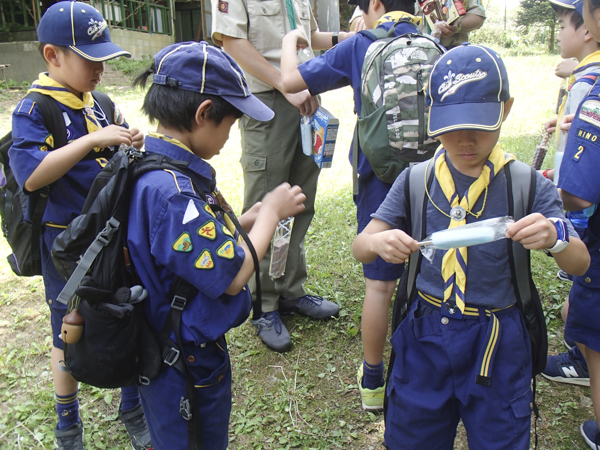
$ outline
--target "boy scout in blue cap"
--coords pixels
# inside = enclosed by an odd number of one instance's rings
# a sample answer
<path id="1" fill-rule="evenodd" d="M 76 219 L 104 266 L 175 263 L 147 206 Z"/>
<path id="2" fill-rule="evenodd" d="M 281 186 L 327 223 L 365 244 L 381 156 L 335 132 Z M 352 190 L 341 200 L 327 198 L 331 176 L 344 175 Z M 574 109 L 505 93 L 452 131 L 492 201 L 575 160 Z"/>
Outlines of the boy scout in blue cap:
<path id="1" fill-rule="evenodd" d="M 389 406 L 386 418 L 385 444 L 393 449 L 452 449 L 458 422 L 463 419 L 470 449 L 529 449 L 532 364 L 528 334 L 516 302 L 511 276 L 506 241 L 500 240 L 492 243 L 437 252 L 431 262 L 423 257 L 416 283 L 418 294 L 407 315 L 391 339 L 396 356 L 387 390 Z M 504 166 L 513 163 L 514 156 L 503 152 L 498 143 L 501 125 L 509 113 L 514 100 L 509 95 L 508 80 L 503 62 L 493 49 L 466 44 L 447 52 L 436 62 L 429 79 L 427 96 L 430 107 L 429 134 L 438 138 L 442 144 L 428 164 L 434 170 L 431 187 L 426 187 L 426 235 L 448 228 L 508 214 L 507 184 Z M 549 249 L 560 267 L 570 273 L 582 274 L 590 264 L 584 246 L 570 224 L 565 223 L 560 198 L 552 183 L 538 174 L 532 212 L 509 227 L 507 237 L 521 243 L 527 249 Z M 361 262 L 369 262 L 380 256 L 387 261 L 402 264 L 419 246 L 406 232 L 407 214 L 404 189 L 407 171 L 403 171 L 370 223 L 353 243 L 354 256 Z M 483 355 L 491 360 L 485 377 L 479 376 Z M 491 324 L 498 333 L 494 342 L 487 334 Z M 450 216 L 450 209 L 461 213 Z"/>
<path id="2" fill-rule="evenodd" d="M 152 75 L 153 83 L 145 97 L 143 109 L 150 119 L 158 122 L 157 133 L 148 133 L 145 150 L 188 163 L 193 179 L 178 172 L 152 171 L 140 177 L 132 191 L 128 238 L 129 251 L 142 283 L 150 293 L 145 305 L 146 315 L 152 328 L 159 333 L 171 309 L 172 287 L 181 278 L 198 290 L 187 302 L 181 316 L 181 355 L 194 382 L 193 394 L 186 392 L 186 378 L 173 366 L 163 365 L 160 374 L 147 385 L 139 387 L 155 450 L 180 450 L 192 448 L 199 436 L 205 450 L 226 448 L 228 444 L 228 426 L 231 407 L 231 370 L 225 337 L 226 331 L 245 322 L 250 310 L 251 296 L 246 284 L 255 269 L 246 243 L 235 238 L 235 230 L 220 212 L 214 213 L 209 204 L 227 207 L 216 186 L 215 172 L 206 161 L 218 154 L 228 138 L 231 126 L 244 114 L 258 121 L 270 120 L 274 113 L 251 94 L 241 69 L 227 54 L 205 42 L 188 42 L 167 47 L 157 54 L 150 69 L 136 79 L 136 84 L 144 86 L 148 76 Z M 276 188 L 239 218 L 255 249 L 259 260 L 263 258 L 279 220 L 303 212 L 305 196 L 299 187 L 284 183 Z M 193 411 L 185 409 L 191 394 L 195 398 Z M 189 413 L 201 423 L 198 427 L 186 419 Z"/>
<path id="3" fill-rule="evenodd" d="M 61 109 L 65 124 L 68 144 L 60 148 L 54 148 L 54 138 L 45 127 L 41 111 L 31 99 L 26 98 L 18 104 L 13 114 L 12 133 L 14 143 L 9 152 L 11 167 L 20 186 L 27 192 L 32 192 L 50 185 L 48 200 L 42 220 L 41 256 L 46 299 L 50 307 L 53 342 L 51 360 L 58 419 L 55 435 L 59 449 L 83 449 L 82 433 L 83 427 L 79 416 L 78 383 L 69 373 L 59 370 L 59 361 L 64 360 L 60 330 L 66 306 L 55 301 L 66 283 L 58 274 L 49 255 L 55 237 L 80 213 L 94 178 L 113 154 L 113 148 L 122 144 L 143 146 L 143 135 L 136 129 L 130 129 L 117 108 L 111 121 L 90 93 L 99 85 L 104 69 L 104 61 L 130 54 L 112 43 L 106 23 L 100 13 L 88 4 L 64 1 L 52 5 L 40 20 L 37 31 L 40 49 L 48 68 L 32 85 L 31 90 L 52 97 Z M 123 388 L 120 415 L 136 449 L 146 449 L 151 445 L 136 386 Z"/>
<path id="4" fill-rule="evenodd" d="M 598 423 L 600 416 L 600 329 L 598 321 L 600 310 L 600 299 L 598 287 L 600 286 L 600 213 L 597 207 L 590 219 L 583 240 L 591 258 L 590 268 L 585 274 L 573 277 L 573 285 L 569 294 L 569 309 L 565 328 L 565 332 L 576 344 L 585 358 L 588 367 L 592 399 L 594 407 L 595 420 L 587 420 L 581 424 L 580 430 L 588 446 L 593 449 L 600 448 L 600 429 Z M 558 186 L 566 210 L 572 211 L 582 210 L 600 202 L 600 180 L 598 176 L 600 123 L 600 83 L 597 79 L 588 94 L 580 104 L 571 123 L 560 171 Z M 579 0 L 583 5 L 582 15 L 587 29 L 594 38 L 600 41 L 600 0 Z"/>

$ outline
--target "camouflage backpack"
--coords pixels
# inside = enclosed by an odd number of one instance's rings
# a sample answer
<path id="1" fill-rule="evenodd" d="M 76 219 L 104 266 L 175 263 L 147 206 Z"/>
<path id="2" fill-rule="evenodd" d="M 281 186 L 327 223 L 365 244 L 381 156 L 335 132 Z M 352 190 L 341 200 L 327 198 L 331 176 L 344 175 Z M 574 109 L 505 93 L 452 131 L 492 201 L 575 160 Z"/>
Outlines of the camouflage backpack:
<path id="1" fill-rule="evenodd" d="M 361 149 L 379 179 L 391 184 L 409 163 L 423 161 L 431 158 L 438 144 L 426 134 L 428 115 L 425 104 L 425 86 L 432 66 L 444 50 L 429 37 L 415 32 L 394 37 L 395 26 L 389 31 L 378 29 L 361 31 L 362 34 L 369 35 L 376 39 L 368 48 L 361 71 L 361 109 L 356 129 Z"/>

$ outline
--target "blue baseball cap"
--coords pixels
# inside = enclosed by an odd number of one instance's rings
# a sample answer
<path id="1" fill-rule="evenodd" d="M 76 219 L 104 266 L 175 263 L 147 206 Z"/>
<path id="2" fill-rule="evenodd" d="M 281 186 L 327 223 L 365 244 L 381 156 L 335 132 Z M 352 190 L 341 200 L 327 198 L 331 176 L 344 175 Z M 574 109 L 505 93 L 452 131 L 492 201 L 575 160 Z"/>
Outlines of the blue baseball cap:
<path id="1" fill-rule="evenodd" d="M 115 45 L 111 40 L 107 24 L 101 14 L 93 7 L 85 3 L 70 1 L 63 1 L 50 6 L 46 11 L 39 22 L 37 30 L 38 40 L 44 43 L 68 47 L 83 58 L 92 61 L 106 61 L 121 56 L 131 56 L 128 52 Z"/>
<path id="2" fill-rule="evenodd" d="M 427 88 L 426 102 L 430 107 L 429 112 L 428 133 L 432 138 L 452 131 L 468 129 L 487 131 L 495 131 L 500 129 L 504 114 L 504 102 L 510 99 L 508 77 L 505 67 L 499 55 L 492 49 L 482 46 L 465 43 L 442 55 L 436 62 L 431 71 Z"/>
<path id="3" fill-rule="evenodd" d="M 216 47 L 203 42 L 186 42 L 169 45 L 154 56 L 156 71 L 153 77 L 153 84 L 170 86 L 175 88 L 199 93 L 216 95 L 221 97 L 245 114 L 258 121 L 270 121 L 274 115 L 273 111 L 252 94 L 241 69 L 238 65 L 228 54 Z"/>
<path id="4" fill-rule="evenodd" d="M 583 6 L 584 0 L 548 0 L 551 6 L 556 12 L 559 7 L 564 9 L 571 10 L 576 10 L 582 18 L 583 16 Z"/>

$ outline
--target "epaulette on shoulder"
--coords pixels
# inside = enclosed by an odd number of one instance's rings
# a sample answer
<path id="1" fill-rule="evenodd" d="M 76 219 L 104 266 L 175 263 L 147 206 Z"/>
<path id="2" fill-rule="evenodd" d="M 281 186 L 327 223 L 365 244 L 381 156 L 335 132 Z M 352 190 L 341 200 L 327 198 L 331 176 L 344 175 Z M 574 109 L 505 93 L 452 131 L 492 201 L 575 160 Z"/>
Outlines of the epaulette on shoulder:
<path id="1" fill-rule="evenodd" d="M 14 111 L 14 114 L 19 115 L 31 115 L 35 107 L 36 103 L 36 102 L 29 98 L 25 97 L 18 103 Z"/>

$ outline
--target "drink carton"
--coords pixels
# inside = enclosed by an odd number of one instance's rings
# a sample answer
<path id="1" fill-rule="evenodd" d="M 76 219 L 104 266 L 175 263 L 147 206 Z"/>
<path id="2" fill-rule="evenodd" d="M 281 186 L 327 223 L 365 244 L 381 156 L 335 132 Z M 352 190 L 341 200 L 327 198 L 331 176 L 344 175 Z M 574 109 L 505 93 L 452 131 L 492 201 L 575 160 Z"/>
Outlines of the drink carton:
<path id="1" fill-rule="evenodd" d="M 313 139 L 312 140 L 312 149 L 311 156 L 319 168 L 331 168 L 333 155 L 340 121 L 320 105 L 318 109 L 314 114 L 311 119 Z"/>

